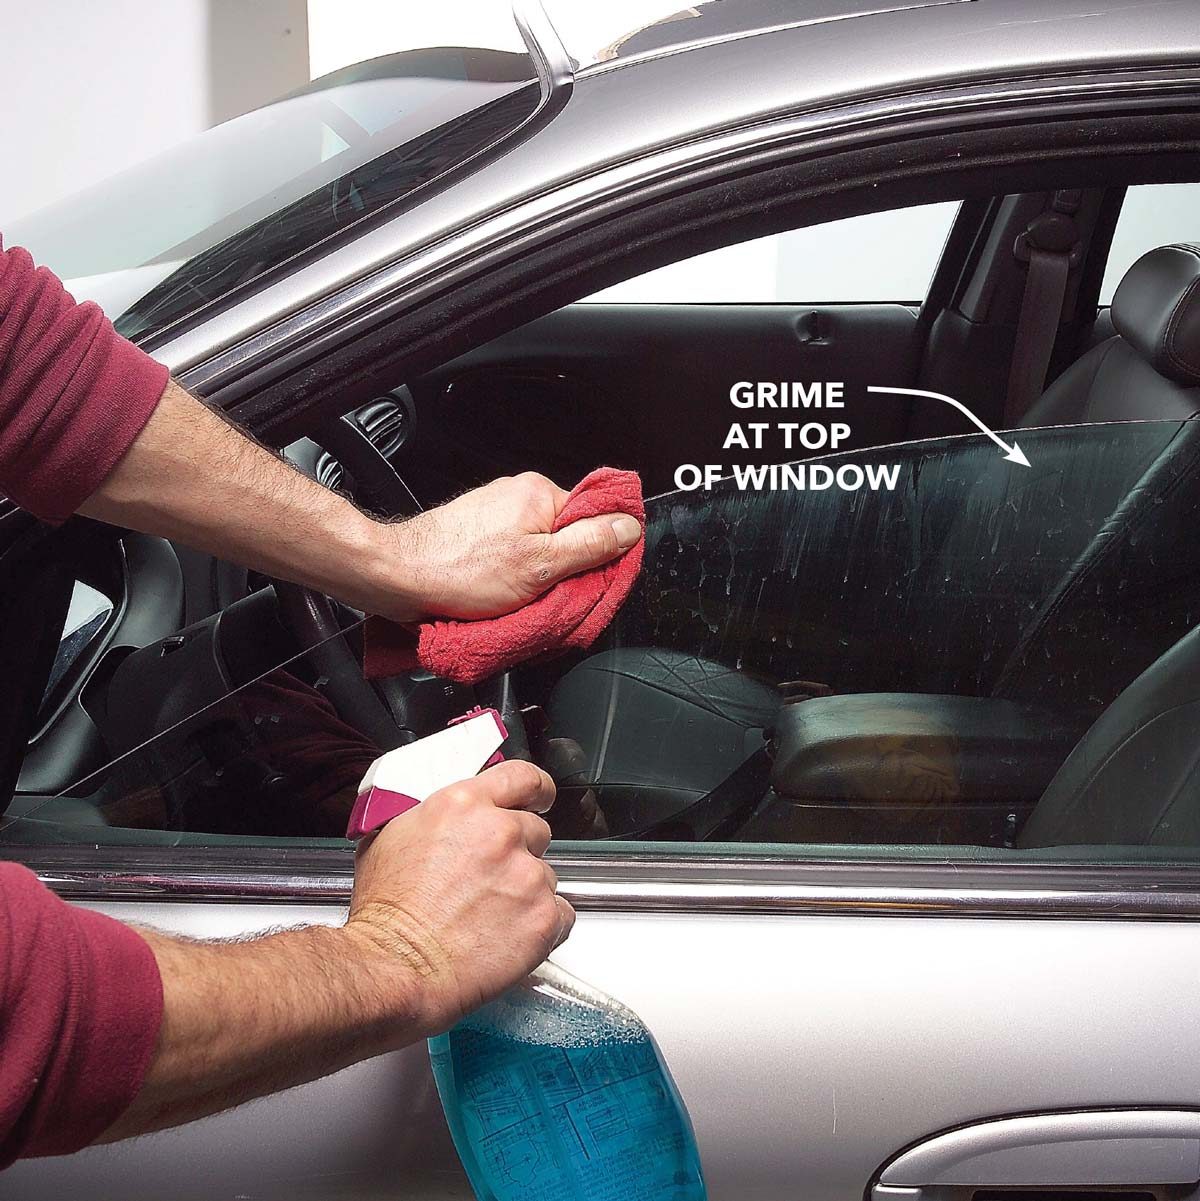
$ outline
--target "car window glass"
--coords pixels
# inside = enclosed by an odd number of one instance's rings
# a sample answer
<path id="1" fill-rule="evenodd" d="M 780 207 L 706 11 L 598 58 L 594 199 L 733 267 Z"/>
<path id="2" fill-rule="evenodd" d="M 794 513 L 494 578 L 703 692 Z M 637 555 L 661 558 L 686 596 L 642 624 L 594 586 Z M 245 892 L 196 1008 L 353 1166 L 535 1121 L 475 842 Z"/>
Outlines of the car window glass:
<path id="1" fill-rule="evenodd" d="M 72 695 L 111 636 L 121 603 L 123 584 L 118 567 L 113 563 L 102 563 L 100 568 L 94 558 L 82 572 L 89 579 L 76 579 L 71 586 L 71 595 L 46 682 L 31 737 L 35 744 L 69 706 Z"/>
<path id="2" fill-rule="evenodd" d="M 580 776 L 590 782 L 613 838 L 683 843 L 771 845 L 802 853 L 850 847 L 970 847 L 972 855 L 1026 854 L 1021 833 L 1075 745 L 1128 685 L 1200 621 L 1200 556 L 1187 532 L 1200 484 L 1181 464 L 1197 445 L 1189 423 L 1136 423 L 1021 432 L 1030 467 L 1015 467 L 984 437 L 947 439 L 807 461 L 757 487 L 741 488 L 736 476 L 705 490 L 666 494 L 649 505 L 645 573 L 612 628 L 590 654 L 566 669 L 531 669 L 520 691 L 544 704 L 552 734 L 576 744 Z M 1188 836 L 1133 838 L 1115 821 L 1087 834 L 1088 843 L 1165 843 L 1184 856 L 1200 849 Z M 1151 805 L 1156 795 L 1153 755 L 1140 763 L 1139 788 Z M 1093 848 L 1100 857 L 1140 851 Z"/>
<path id="3" fill-rule="evenodd" d="M 369 765 L 386 748 L 341 717 L 328 693 L 350 672 L 361 687 L 354 654 L 333 661 L 320 647 L 295 654 L 234 686 L 237 677 L 279 657 L 279 650 L 238 646 L 240 635 L 228 640 L 202 625 L 129 655 L 82 701 L 109 751 L 102 764 L 54 793 L 18 791 L 0 822 L 0 843 L 41 844 L 90 840 L 112 845 L 167 845 L 184 842 L 341 840 L 358 783 Z M 358 631 L 352 625 L 345 636 L 354 639 Z M 403 737 L 395 730 L 393 746 Z"/>
<path id="4" fill-rule="evenodd" d="M 1137 259 L 1150 250 L 1175 242 L 1194 242 L 1200 239 L 1200 183 L 1136 185 L 1127 190 L 1114 233 L 1099 299 L 1101 306 L 1110 304 L 1121 279 Z"/>
<path id="5" fill-rule="evenodd" d="M 721 848 L 798 856 L 862 853 L 1045 858 L 1048 848 L 1023 846 L 1022 835 L 1073 747 L 1133 680 L 1200 621 L 1200 546 L 1190 535 L 1200 503 L 1200 425 L 1193 422 L 1136 422 L 1022 431 L 1028 467 L 1012 463 L 983 435 L 938 439 L 813 458 L 649 500 L 643 572 L 615 622 L 588 651 L 524 666 L 513 674 L 534 757 L 560 781 L 559 835 L 600 852 L 665 843 L 688 855 L 721 853 Z M 361 776 L 378 754 L 405 739 L 400 729 L 366 729 L 352 698 L 363 690 L 358 626 L 304 652 L 276 625 L 272 590 L 260 589 L 219 615 L 115 660 L 83 689 L 80 700 L 108 750 L 100 763 L 52 790 L 18 791 L 0 825 L 0 841 L 16 846 L 70 843 L 125 845 L 339 841 Z M 1136 839 L 1116 820 L 1087 836 L 1091 856 L 1127 859 L 1200 853 L 1200 839 Z M 434 728 L 482 696 L 463 691 L 447 702 L 440 683 L 404 680 Z M 1140 778 L 1148 804 L 1156 797 L 1151 759 Z"/>
<path id="6" fill-rule="evenodd" d="M 852 217 L 756 239 L 693 257 L 628 280 L 588 297 L 585 303 L 645 303 L 649 304 L 921 302 L 924 298 L 958 208 L 957 202 L 933 204 Z"/>
<path id="7" fill-rule="evenodd" d="M 101 633 L 115 610 L 115 604 L 113 600 L 85 582 L 76 580 L 74 585 L 70 605 L 43 699 L 48 699 L 62 680 L 78 662 Z"/>

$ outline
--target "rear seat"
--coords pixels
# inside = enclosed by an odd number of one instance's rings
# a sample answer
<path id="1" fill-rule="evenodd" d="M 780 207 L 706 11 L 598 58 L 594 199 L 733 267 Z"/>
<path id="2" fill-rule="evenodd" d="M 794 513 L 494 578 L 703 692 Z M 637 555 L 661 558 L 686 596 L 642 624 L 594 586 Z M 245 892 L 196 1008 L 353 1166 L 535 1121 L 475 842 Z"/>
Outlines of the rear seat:
<path id="1" fill-rule="evenodd" d="M 1200 246 L 1179 244 L 1160 247 L 1142 256 L 1126 273 L 1112 301 L 1111 318 L 1117 334 L 1086 353 L 1055 381 L 1019 422 L 1024 427 L 1140 419 L 1183 419 L 1200 412 Z"/>

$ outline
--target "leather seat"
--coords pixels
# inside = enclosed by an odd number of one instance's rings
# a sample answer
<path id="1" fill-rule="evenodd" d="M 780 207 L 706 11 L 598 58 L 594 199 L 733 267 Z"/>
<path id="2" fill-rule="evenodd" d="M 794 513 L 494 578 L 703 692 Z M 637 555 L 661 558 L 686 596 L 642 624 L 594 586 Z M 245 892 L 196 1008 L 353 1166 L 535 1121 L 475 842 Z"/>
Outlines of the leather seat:
<path id="1" fill-rule="evenodd" d="M 1200 846 L 1200 630 L 1190 632 L 1125 689 L 1085 734 L 1052 780 L 1019 836 L 1018 847 L 1032 847 L 1067 845 L 1164 846 Z"/>
<path id="2" fill-rule="evenodd" d="M 1137 260 L 1123 278 L 1112 300 L 1111 319 L 1118 334 L 1090 350 L 1066 370 L 1030 409 L 1019 424 L 1024 427 L 1142 419 L 1185 419 L 1200 412 L 1200 246 L 1177 244 L 1154 249 Z"/>
<path id="3" fill-rule="evenodd" d="M 563 676 L 547 704 L 553 733 L 577 740 L 585 750 L 588 778 L 603 787 L 613 833 L 629 833 L 697 800 L 731 774 L 759 747 L 782 702 L 775 689 L 726 666 L 678 651 L 643 647 L 610 649 L 590 658 Z M 1128 420 L 1183 420 L 1200 413 L 1200 246 L 1170 245 L 1148 252 L 1129 269 L 1113 299 L 1112 318 L 1117 334 L 1089 351 L 1063 373 L 1032 407 L 1021 424 L 1025 427 Z M 1115 562 L 1119 546 L 1141 528 L 1166 528 L 1161 495 L 1184 490 L 1178 485 L 1198 461 L 1195 436 L 1182 439 L 1148 466 L 1136 486 L 1118 488 L 1117 507 L 1098 534 L 1090 522 L 1078 523 L 1083 544 L 1072 550 L 1072 569 L 1045 582 L 1046 603 L 1023 623 L 994 689 L 997 695 L 1021 699 L 1040 696 L 1059 656 L 1077 665 L 1082 660 L 1077 643 L 1091 634 L 1074 628 L 1075 615 L 1090 606 L 1107 623 L 1104 565 Z M 1107 703 L 1122 684 L 1195 622 L 1197 616 L 1184 604 L 1173 617 L 1159 620 L 1160 637 L 1143 645 L 1131 637 L 1127 663 L 1117 654 L 1093 665 L 1105 678 L 1089 682 L 1072 666 L 1076 690 L 1094 705 Z M 959 574 L 961 563 L 978 560 L 977 531 L 971 521 L 955 521 L 932 564 L 933 575 Z"/>
<path id="4" fill-rule="evenodd" d="M 957 580 L 959 594 L 986 598 L 988 611 L 973 615 L 989 622 L 988 647 L 1000 671 L 966 688 L 1012 699 L 1079 707 L 1081 713 L 1099 713 L 1123 687 L 1200 619 L 1196 573 L 1200 564 L 1191 547 L 1200 483 L 1200 423 L 1188 420 L 1200 413 L 1200 246 L 1170 245 L 1147 252 L 1130 267 L 1114 295 L 1111 314 L 1117 334 L 1090 350 L 1060 376 L 1026 414 L 1022 427 L 1142 420 L 1187 423 L 1168 445 L 1139 466 L 1109 454 L 1103 478 L 1063 475 L 1072 503 L 1045 532 L 1053 535 L 1055 554 L 1030 554 L 1022 569 L 1040 602 L 1028 613 L 1007 612 L 1002 603 L 1005 588 L 987 578 L 998 569 L 979 556 L 979 518 L 955 520 L 927 568 L 931 578 Z M 982 646 L 961 612 L 941 644 L 947 663 L 981 662 Z M 991 501 L 981 476 L 970 498 L 976 514 Z M 1139 437 L 1132 432 L 1123 445 L 1134 453 Z M 1076 441 L 1063 441 L 1060 452 L 1070 457 Z M 938 681 L 938 690 L 961 691 L 961 687 Z M 1085 456 L 1076 464 L 1083 473 L 1091 467 Z"/>
<path id="5" fill-rule="evenodd" d="M 782 699 L 773 686 L 721 664 L 673 650 L 657 648 L 617 648 L 593 655 L 566 674 L 555 688 L 548 708 L 553 735 L 575 739 L 584 750 L 586 778 L 603 786 L 603 805 L 611 834 L 635 833 L 667 819 L 703 797 L 764 745 L 764 730 L 773 723 Z"/>

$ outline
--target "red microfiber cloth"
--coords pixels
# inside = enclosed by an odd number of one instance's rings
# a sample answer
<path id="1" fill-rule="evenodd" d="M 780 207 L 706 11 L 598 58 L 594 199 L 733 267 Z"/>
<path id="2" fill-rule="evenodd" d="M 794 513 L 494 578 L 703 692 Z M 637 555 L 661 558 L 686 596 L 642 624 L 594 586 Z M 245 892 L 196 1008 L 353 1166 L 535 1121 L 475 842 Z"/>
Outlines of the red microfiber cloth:
<path id="1" fill-rule="evenodd" d="M 567 649 L 586 649 L 605 629 L 629 594 L 642 562 L 644 541 L 640 541 L 613 562 L 565 579 L 517 611 L 499 617 L 476 620 L 431 620 L 414 629 L 376 617 L 369 618 L 365 631 L 364 674 L 369 678 L 387 677 L 421 667 L 438 676 L 470 685 L 526 660 L 551 656 Z M 644 507 L 640 479 L 634 472 L 602 467 L 590 473 L 573 489 L 553 526 L 554 533 L 577 520 L 612 513 L 626 513 L 644 522 Z"/>

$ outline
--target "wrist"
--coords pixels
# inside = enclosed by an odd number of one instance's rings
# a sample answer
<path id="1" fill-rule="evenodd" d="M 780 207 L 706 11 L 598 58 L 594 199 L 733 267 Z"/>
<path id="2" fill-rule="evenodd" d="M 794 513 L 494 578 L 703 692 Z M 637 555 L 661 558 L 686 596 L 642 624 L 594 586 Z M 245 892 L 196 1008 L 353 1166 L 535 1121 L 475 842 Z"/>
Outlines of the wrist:
<path id="1" fill-rule="evenodd" d="M 327 539 L 306 583 L 310 586 L 367 612 L 400 622 L 418 621 L 426 612 L 413 581 L 415 567 L 406 547 L 406 539 L 398 535 L 402 525 L 382 522 L 362 512 L 347 501 L 340 500 L 341 506 L 325 524 Z"/>
<path id="2" fill-rule="evenodd" d="M 384 920 L 376 921 L 368 907 L 350 918 L 342 928 L 330 931 L 337 939 L 337 959 L 350 982 L 349 986 L 361 1005 L 365 1021 L 379 1028 L 387 1049 L 409 1044 L 437 1032 L 441 1028 L 433 998 L 432 981 L 436 968 L 393 932 Z"/>
<path id="3" fill-rule="evenodd" d="M 358 541 L 351 560 L 359 566 L 359 586 L 364 599 L 360 607 L 393 621 L 404 623 L 419 621 L 430 613 L 419 547 L 410 521 L 387 523 L 367 517 L 365 527 L 351 535 Z"/>

